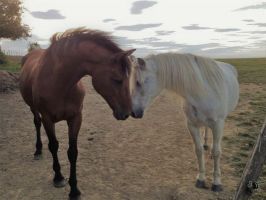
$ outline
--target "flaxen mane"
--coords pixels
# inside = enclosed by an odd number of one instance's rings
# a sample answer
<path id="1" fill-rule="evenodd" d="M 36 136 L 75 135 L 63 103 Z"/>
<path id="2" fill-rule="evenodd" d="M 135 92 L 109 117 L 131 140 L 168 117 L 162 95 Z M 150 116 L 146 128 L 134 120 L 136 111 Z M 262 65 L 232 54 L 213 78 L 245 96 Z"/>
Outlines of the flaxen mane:
<path id="1" fill-rule="evenodd" d="M 214 60 L 205 57 L 197 56 L 189 54 L 167 53 L 162 54 L 154 55 L 150 55 L 145 58 L 146 61 L 150 60 L 158 66 L 158 70 L 159 78 L 160 83 L 167 87 L 167 88 L 184 95 L 190 94 L 188 95 L 198 96 L 205 95 L 207 91 L 205 83 L 206 82 L 210 85 L 214 92 L 216 92 L 218 96 L 222 97 L 223 95 L 220 91 L 223 83 L 224 85 L 224 74 L 221 69 Z M 137 80 L 141 82 L 145 80 L 141 77 L 141 72 L 136 71 L 136 76 Z"/>

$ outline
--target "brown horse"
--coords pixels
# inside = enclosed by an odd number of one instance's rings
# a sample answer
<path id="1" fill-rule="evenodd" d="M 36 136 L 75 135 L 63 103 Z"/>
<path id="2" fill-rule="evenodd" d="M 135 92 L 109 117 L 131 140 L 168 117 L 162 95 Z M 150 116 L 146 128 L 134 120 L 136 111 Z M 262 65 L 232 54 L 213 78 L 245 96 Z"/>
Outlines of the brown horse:
<path id="1" fill-rule="evenodd" d="M 82 28 L 67 30 L 66 32 L 54 34 L 51 40 L 51 44 L 49 48 L 45 50 L 42 49 L 34 50 L 25 56 L 22 61 L 22 69 L 20 77 L 20 90 L 23 98 L 30 108 L 34 116 L 34 122 L 36 129 L 37 137 L 35 157 L 38 158 L 42 152 L 42 144 L 40 136 L 41 123 L 43 125 L 49 140 L 48 146 L 53 158 L 53 169 L 55 173 L 53 181 L 55 187 L 61 187 L 65 185 L 65 180 L 61 173 L 57 153 L 59 145 L 55 133 L 55 123 L 62 120 L 66 120 L 68 125 L 69 147 L 67 152 L 70 163 L 70 173 L 69 184 L 71 189 L 69 194 L 70 198 L 78 198 L 80 194 L 77 184 L 76 173 L 76 162 L 78 153 L 77 146 L 77 139 L 82 120 L 82 109 L 85 92 L 80 79 L 86 75 L 92 76 L 92 83 L 95 89 L 107 102 L 113 111 L 114 117 L 119 120 L 124 120 L 131 114 L 131 102 L 129 86 L 129 77 L 130 69 L 128 56 L 136 49 L 124 51 L 117 46 L 112 40 L 110 36 L 104 32 Z"/>

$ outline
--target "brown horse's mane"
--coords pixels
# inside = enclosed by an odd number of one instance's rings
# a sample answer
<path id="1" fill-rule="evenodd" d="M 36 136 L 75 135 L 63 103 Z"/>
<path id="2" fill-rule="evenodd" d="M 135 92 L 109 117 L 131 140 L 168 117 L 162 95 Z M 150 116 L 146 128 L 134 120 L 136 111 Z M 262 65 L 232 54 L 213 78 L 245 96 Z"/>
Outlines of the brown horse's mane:
<path id="1" fill-rule="evenodd" d="M 78 27 L 80 28 L 69 29 L 64 32 L 60 32 L 56 33 L 50 38 L 51 44 L 49 48 L 57 44 L 62 47 L 69 44 L 70 41 L 74 39 L 76 43 L 77 42 L 85 41 L 87 40 L 92 41 L 97 44 L 111 51 L 112 52 L 121 52 L 122 50 L 113 40 L 112 35 L 111 37 L 109 33 L 97 30 L 88 29 L 84 27 Z"/>

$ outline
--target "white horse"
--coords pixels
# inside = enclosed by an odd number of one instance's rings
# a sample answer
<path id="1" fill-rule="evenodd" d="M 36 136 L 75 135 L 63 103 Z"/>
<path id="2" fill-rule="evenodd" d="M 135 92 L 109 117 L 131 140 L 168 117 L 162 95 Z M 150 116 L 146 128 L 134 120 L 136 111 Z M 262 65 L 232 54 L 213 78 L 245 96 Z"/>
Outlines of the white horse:
<path id="1" fill-rule="evenodd" d="M 144 111 L 161 92 L 164 89 L 172 91 L 184 98 L 184 110 L 187 117 L 187 126 L 195 145 L 195 149 L 198 161 L 199 173 L 197 176 L 196 187 L 202 188 L 206 188 L 205 179 L 205 171 L 204 152 L 200 134 L 200 128 L 205 126 L 205 146 L 207 137 L 206 129 L 211 128 L 213 135 L 212 155 L 214 162 L 213 181 L 212 190 L 218 192 L 223 190 L 221 182 L 220 160 L 221 154 L 221 142 L 223 134 L 224 122 L 228 114 L 235 109 L 238 102 L 239 94 L 239 84 L 237 78 L 237 72 L 233 66 L 229 64 L 202 57 L 189 54 L 167 53 L 163 54 L 146 56 L 144 59 L 131 57 L 132 67 L 131 79 L 132 111 L 132 116 L 136 118 L 142 118 Z"/>

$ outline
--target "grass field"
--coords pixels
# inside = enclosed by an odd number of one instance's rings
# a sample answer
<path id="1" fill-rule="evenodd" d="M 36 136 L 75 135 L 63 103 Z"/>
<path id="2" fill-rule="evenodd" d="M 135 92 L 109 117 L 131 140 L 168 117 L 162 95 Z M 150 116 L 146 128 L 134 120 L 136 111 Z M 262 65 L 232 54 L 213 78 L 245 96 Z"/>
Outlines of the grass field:
<path id="1" fill-rule="evenodd" d="M 240 83 L 249 83 L 262 84 L 266 84 L 266 58 L 242 58 L 240 59 L 218 59 L 221 61 L 229 63 L 236 67 L 238 71 L 239 75 L 239 79 Z"/>
<path id="2" fill-rule="evenodd" d="M 248 92 L 243 90 L 240 94 L 240 102 L 248 102 L 249 111 L 244 111 L 240 112 L 233 116 L 229 116 L 229 120 L 233 120 L 239 128 L 240 131 L 232 138 L 228 138 L 224 137 L 225 146 L 235 150 L 232 156 L 227 158 L 232 165 L 235 170 L 235 176 L 241 177 L 244 168 L 255 143 L 258 135 L 260 132 L 261 128 L 266 116 L 266 58 L 251 58 L 249 59 L 222 59 L 223 62 L 229 63 L 233 65 L 237 68 L 239 75 L 239 80 L 241 84 L 255 84 L 260 86 L 259 90 L 250 91 Z M 259 189 L 251 199 L 256 200 L 261 200 L 266 199 L 266 168 L 265 166 L 262 176 L 260 177 L 260 181 L 265 182 L 264 184 L 261 184 Z"/>
<path id="3" fill-rule="evenodd" d="M 9 60 L 8 62 L 4 64 L 0 64 L 0 70 L 5 70 L 11 72 L 18 72 L 20 68 L 20 63 L 16 61 Z"/>

